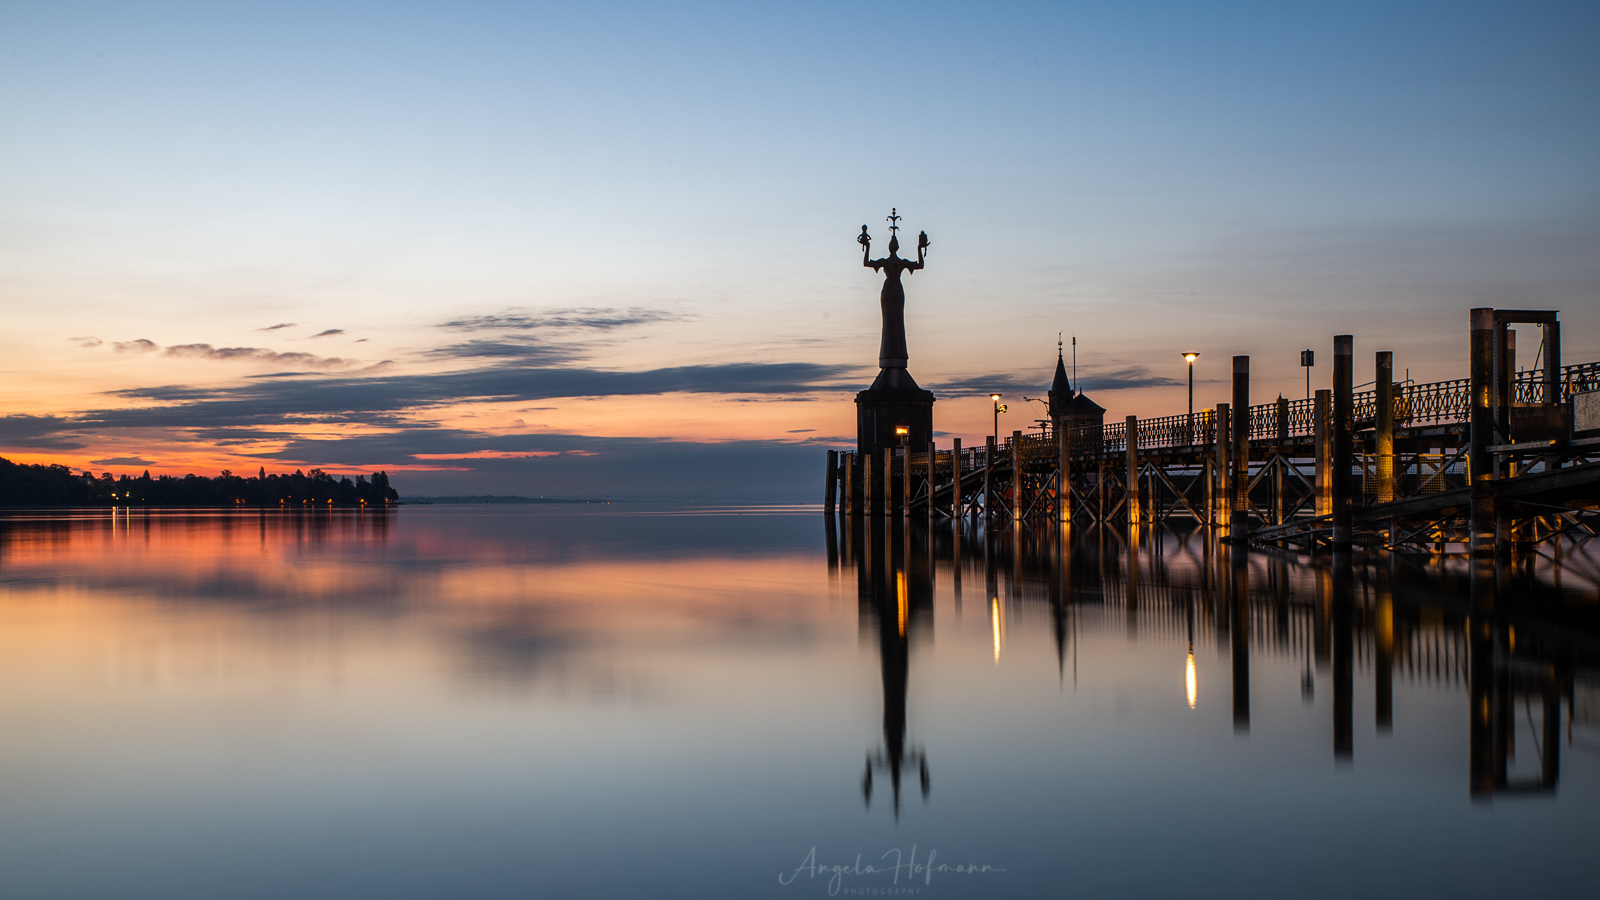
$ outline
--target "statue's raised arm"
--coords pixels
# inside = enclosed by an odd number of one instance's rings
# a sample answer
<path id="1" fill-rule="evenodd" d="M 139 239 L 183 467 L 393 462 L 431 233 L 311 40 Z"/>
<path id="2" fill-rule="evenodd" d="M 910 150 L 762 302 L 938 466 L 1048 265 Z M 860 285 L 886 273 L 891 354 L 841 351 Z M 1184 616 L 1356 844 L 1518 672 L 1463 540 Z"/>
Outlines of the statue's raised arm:
<path id="1" fill-rule="evenodd" d="M 870 246 L 871 240 L 868 230 L 868 226 L 864 224 L 861 228 L 861 233 L 857 238 L 858 243 L 863 247 L 863 266 L 876 269 L 879 267 L 870 258 Z"/>

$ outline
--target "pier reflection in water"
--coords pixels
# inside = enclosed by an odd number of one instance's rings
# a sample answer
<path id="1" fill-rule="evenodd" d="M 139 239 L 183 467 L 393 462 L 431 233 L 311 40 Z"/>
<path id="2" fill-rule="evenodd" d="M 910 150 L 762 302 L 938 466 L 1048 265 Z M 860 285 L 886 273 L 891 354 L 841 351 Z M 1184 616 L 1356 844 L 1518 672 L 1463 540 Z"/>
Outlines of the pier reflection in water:
<path id="1" fill-rule="evenodd" d="M 1600 584 L 1592 557 L 1572 547 L 1494 565 L 1380 555 L 1308 558 L 1236 552 L 1192 532 L 1077 529 L 1068 540 L 1050 526 L 955 527 L 913 519 L 824 519 L 813 509 L 411 507 L 393 511 L 13 513 L 0 521 L 0 892 L 9 897 L 825 897 L 826 879 L 779 885 L 814 848 L 819 865 L 869 863 L 891 850 L 1001 867 L 1006 872 L 921 885 L 927 897 L 1185 897 L 1582 894 L 1600 880 L 1591 850 L 1600 831 L 1600 670 L 1592 622 Z M 852 875 L 851 891 L 894 886 Z"/>
<path id="2" fill-rule="evenodd" d="M 1590 687 L 1600 682 L 1600 645 L 1593 635 L 1567 628 L 1561 618 L 1593 618 L 1600 600 L 1592 562 L 1582 555 L 1565 591 L 1560 588 L 1562 546 L 1542 557 L 1446 564 L 1394 554 L 1301 556 L 1241 551 L 1204 532 L 1093 526 L 1073 532 L 1051 523 L 973 524 L 846 516 L 826 521 L 830 566 L 842 565 L 856 574 L 861 629 L 877 643 L 883 673 L 883 749 L 869 756 L 862 787 L 870 806 L 875 768 L 889 773 L 898 817 L 902 770 L 917 767 L 924 798 L 931 792 L 927 752 L 906 742 L 906 694 L 911 648 L 933 634 L 937 573 L 948 573 L 955 611 L 963 607 L 962 577 L 981 570 L 997 665 L 1005 644 L 1008 619 L 1047 617 L 1063 672 L 1081 611 L 1092 610 L 1100 621 L 1122 616 L 1128 637 L 1183 635 L 1188 646 L 1183 684 L 1190 709 L 1197 701 L 1196 637 L 1227 649 L 1234 731 L 1248 735 L 1251 725 L 1251 655 L 1304 659 L 1301 695 L 1310 704 L 1321 680 L 1331 692 L 1331 753 L 1336 762 L 1349 763 L 1354 755 L 1355 682 L 1358 671 L 1372 682 L 1372 729 L 1379 734 L 1393 733 L 1395 678 L 1465 689 L 1469 769 L 1461 774 L 1473 798 L 1487 799 L 1496 794 L 1554 791 L 1559 781 L 1561 747 L 1572 735 L 1561 723 L 1574 710 L 1580 671 Z M 1531 766 L 1515 767 L 1519 739 L 1531 747 Z"/>

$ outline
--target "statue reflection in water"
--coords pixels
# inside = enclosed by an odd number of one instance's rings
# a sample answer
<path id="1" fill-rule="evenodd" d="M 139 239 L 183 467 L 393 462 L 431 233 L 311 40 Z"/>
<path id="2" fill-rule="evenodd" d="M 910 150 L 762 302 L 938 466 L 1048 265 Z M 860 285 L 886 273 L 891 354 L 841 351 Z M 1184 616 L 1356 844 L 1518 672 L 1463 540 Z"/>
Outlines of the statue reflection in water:
<path id="1" fill-rule="evenodd" d="M 861 785 L 864 800 L 869 809 L 880 779 L 887 778 L 894 815 L 899 816 L 903 779 L 914 770 L 924 801 L 930 796 L 931 780 L 926 752 L 907 742 L 907 696 L 911 647 L 931 636 L 933 620 L 932 578 L 925 529 L 908 527 L 902 518 L 845 518 L 844 564 L 855 569 L 857 575 L 859 624 L 864 639 L 870 635 L 878 644 L 883 696 L 883 734 L 881 747 L 867 753 Z"/>

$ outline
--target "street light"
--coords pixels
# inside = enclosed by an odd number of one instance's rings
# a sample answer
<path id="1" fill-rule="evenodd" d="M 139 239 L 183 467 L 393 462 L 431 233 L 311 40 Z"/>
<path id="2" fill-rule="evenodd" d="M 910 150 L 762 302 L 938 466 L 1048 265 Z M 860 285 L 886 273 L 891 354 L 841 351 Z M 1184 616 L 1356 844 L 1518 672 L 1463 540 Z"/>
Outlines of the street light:
<path id="1" fill-rule="evenodd" d="M 1181 353 L 1188 366 L 1188 418 L 1186 422 L 1189 433 L 1189 441 L 1193 443 L 1192 419 L 1193 413 L 1193 366 L 1200 353 L 1192 351 Z"/>
<path id="2" fill-rule="evenodd" d="M 989 395 L 994 405 L 994 443 L 997 449 L 999 445 L 998 436 L 998 415 L 1007 411 L 1007 406 L 999 403 L 1002 395 L 997 393 Z"/>

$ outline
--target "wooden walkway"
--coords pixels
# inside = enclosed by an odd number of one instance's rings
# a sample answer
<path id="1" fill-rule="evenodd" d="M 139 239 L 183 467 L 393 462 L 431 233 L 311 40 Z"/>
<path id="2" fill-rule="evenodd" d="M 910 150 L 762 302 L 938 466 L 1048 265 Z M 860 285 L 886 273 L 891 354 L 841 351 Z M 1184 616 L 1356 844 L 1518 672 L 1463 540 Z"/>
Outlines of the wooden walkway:
<path id="1" fill-rule="evenodd" d="M 1188 414 L 1067 428 L 1042 420 L 1037 432 L 987 441 L 985 446 L 886 450 L 877 460 L 830 450 L 825 505 L 851 515 L 923 515 L 931 517 L 1148 523 L 1179 519 L 1223 529 L 1236 541 L 1315 544 L 1464 544 L 1503 548 L 1576 532 L 1595 536 L 1600 501 L 1600 430 L 1584 431 L 1583 409 L 1600 409 L 1600 361 L 1514 373 L 1514 354 L 1473 361 L 1475 377 L 1423 384 L 1392 382 L 1392 354 L 1377 354 L 1378 389 L 1354 394 L 1348 335 L 1335 338 L 1335 387 L 1309 398 L 1249 405 L 1248 357 L 1235 357 L 1234 403 Z M 1553 324 L 1554 313 L 1487 310 L 1513 322 L 1530 315 Z M 1474 456 L 1483 477 L 1473 480 Z"/>

